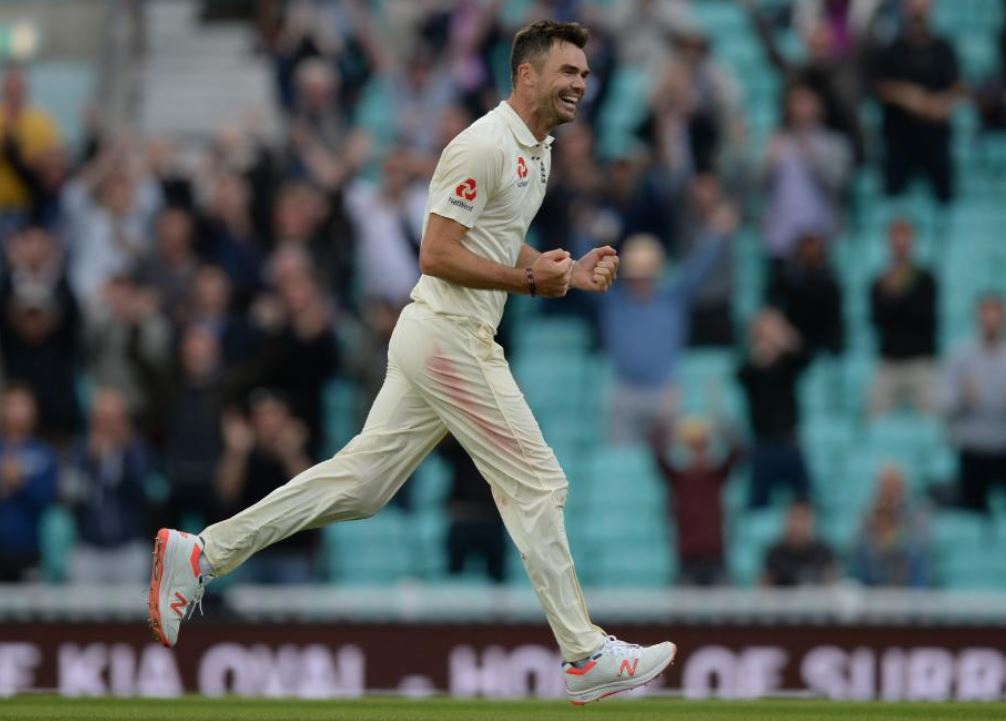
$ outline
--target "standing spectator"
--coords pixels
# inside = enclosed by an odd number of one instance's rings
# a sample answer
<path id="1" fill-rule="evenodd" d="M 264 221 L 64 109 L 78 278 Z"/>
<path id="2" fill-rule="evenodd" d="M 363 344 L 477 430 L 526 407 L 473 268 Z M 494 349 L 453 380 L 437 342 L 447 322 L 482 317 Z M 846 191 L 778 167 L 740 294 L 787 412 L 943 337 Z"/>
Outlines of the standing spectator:
<path id="1" fill-rule="evenodd" d="M 105 583 L 139 583 L 147 574 L 149 565 L 147 502 L 146 485 L 152 469 L 152 453 L 143 438 L 133 430 L 124 394 L 110 388 L 99 388 L 93 396 L 86 435 L 71 451 L 65 471 L 64 483 L 66 495 L 75 512 L 78 534 L 69 562 L 68 574 L 70 582 Z"/>
<path id="2" fill-rule="evenodd" d="M 713 426 L 703 418 L 691 417 L 678 422 L 674 436 L 683 452 L 677 453 L 670 449 L 669 439 L 659 429 L 649 437 L 658 465 L 669 487 L 669 512 L 677 532 L 677 548 L 679 559 L 678 584 L 704 586 L 725 584 L 727 580 L 723 550 L 724 522 L 722 492 L 740 456 L 740 446 L 727 434 L 723 434 L 727 441 L 726 453 L 717 458 L 712 449 Z"/>
<path id="3" fill-rule="evenodd" d="M 185 298 L 197 272 L 198 262 L 194 249 L 194 220 L 190 212 L 180 207 L 168 207 L 160 212 L 156 222 L 156 241 L 151 253 L 142 258 L 138 266 L 137 278 L 140 284 L 149 288 L 154 294 L 158 306 L 166 317 L 177 326 L 182 320 Z"/>
<path id="4" fill-rule="evenodd" d="M 812 89 L 803 85 L 794 85 L 787 91 L 783 127 L 773 135 L 769 143 L 764 171 L 769 196 L 765 219 L 765 243 L 772 258 L 788 258 L 801 236 L 810 232 L 830 237 L 837 233 L 841 224 L 841 199 L 850 176 L 852 155 L 848 140 L 822 125 L 820 100 Z"/>
<path id="5" fill-rule="evenodd" d="M 484 558 L 486 575 L 496 583 L 502 583 L 505 576 L 505 564 L 507 543 L 504 526 L 489 486 L 463 448 L 452 436 L 448 436 L 438 447 L 441 456 L 451 468 L 451 485 L 447 500 L 450 523 L 447 536 L 448 571 L 452 575 L 462 574 L 467 559 L 472 556 Z"/>
<path id="6" fill-rule="evenodd" d="M 905 25 L 903 31 L 878 55 L 873 72 L 875 92 L 883 107 L 884 166 L 886 190 L 889 195 L 900 195 L 915 175 L 926 177 L 937 200 L 946 205 L 953 198 L 954 182 L 951 149 L 951 115 L 962 94 L 956 52 L 948 40 L 934 32 L 930 24 L 931 0 L 905 0 L 903 4 Z"/>
<path id="7" fill-rule="evenodd" d="M 781 587 L 807 586 L 828 584 L 838 579 L 839 571 L 834 554 L 830 547 L 816 536 L 814 511 L 807 503 L 798 501 L 792 504 L 788 510 L 784 536 L 768 549 L 762 579 L 762 585 Z"/>
<path id="8" fill-rule="evenodd" d="M 111 277 L 133 272 L 141 258 L 152 249 L 152 222 L 163 201 L 160 184 L 135 162 L 128 142 L 124 138 L 112 146 L 99 148 L 96 156 L 64 186 L 61 202 L 63 216 L 64 244 L 69 254 L 69 278 L 75 294 L 82 303 L 91 303 L 99 297 L 106 281 Z"/>
<path id="9" fill-rule="evenodd" d="M 0 526 L 4 530 L 0 535 L 0 583 L 26 580 L 30 571 L 38 564 L 40 553 L 40 525 L 42 516 L 47 507 L 56 501 L 57 487 L 57 459 L 52 449 L 35 438 L 34 432 L 37 416 L 37 409 L 31 390 L 26 386 L 12 383 L 4 389 L 0 403 Z"/>
<path id="10" fill-rule="evenodd" d="M 752 508 L 762 507 L 768 504 L 772 487 L 781 482 L 789 486 L 797 500 L 806 501 L 809 496 L 810 481 L 805 460 L 798 442 L 798 425 L 797 382 L 810 357 L 802 347 L 799 335 L 777 311 L 766 309 L 759 312 L 751 324 L 748 357 L 739 371 L 739 379 L 746 394 L 750 425 L 754 441 L 751 453 L 751 470 L 752 482 L 750 504 Z"/>
<path id="11" fill-rule="evenodd" d="M 404 307 L 419 276 L 418 264 L 419 244 L 422 232 L 427 191 L 423 184 L 417 182 L 408 165 L 408 153 L 404 147 L 397 147 L 390 150 L 384 161 L 381 182 L 379 186 L 359 178 L 349 185 L 346 195 L 347 209 L 354 225 L 360 257 L 358 266 L 360 271 L 359 284 L 363 297 L 380 299 Z"/>
<path id="12" fill-rule="evenodd" d="M 875 498 L 864 516 L 861 530 L 853 551 L 853 568 L 855 577 L 868 586 L 892 586 L 918 588 L 931 585 L 931 574 L 927 527 L 921 509 L 911 502 L 905 488 L 905 480 L 900 467 L 889 464 L 879 471 Z"/>
<path id="13" fill-rule="evenodd" d="M 261 298 L 253 309 L 257 332 L 261 334 L 261 350 L 246 369 L 250 387 L 265 386 L 283 391 L 293 414 L 307 425 L 309 436 L 308 447 L 311 458 L 319 455 L 323 437 L 323 388 L 337 366 L 338 358 L 334 332 L 334 310 L 313 273 L 305 255 L 292 248 L 273 257 L 271 279 L 275 292 Z"/>
<path id="14" fill-rule="evenodd" d="M 256 230 L 251 205 L 251 190 L 248 182 L 238 173 L 222 173 L 214 182 L 204 227 L 206 242 L 205 257 L 225 271 L 226 277 L 233 287 L 237 307 L 246 307 L 255 293 L 261 289 L 265 252 Z"/>
<path id="15" fill-rule="evenodd" d="M 60 141 L 57 125 L 51 116 L 45 110 L 29 104 L 29 87 L 24 68 L 15 64 L 10 64 L 3 70 L 2 93 L 0 100 L 0 133 L 5 149 L 15 148 L 17 157 L 13 162 L 9 153 L 5 151 L 0 157 L 0 214 L 4 231 L 10 229 L 9 221 L 22 222 L 31 208 L 31 189 L 17 171 L 15 164 L 19 160 L 25 168 L 36 169 L 41 157 L 59 147 Z"/>
<path id="16" fill-rule="evenodd" d="M 642 131 L 656 141 L 676 148 L 679 160 L 676 164 L 687 177 L 694 173 L 722 173 L 725 169 L 724 161 L 732 154 L 742 133 L 738 97 L 732 79 L 713 58 L 710 38 L 696 27 L 681 26 L 671 37 L 675 52 L 673 58 L 657 75 L 658 81 L 650 99 L 651 111 Z"/>
<path id="17" fill-rule="evenodd" d="M 780 310 L 800 336 L 804 350 L 811 355 L 821 352 L 840 354 L 844 346 L 844 330 L 842 290 L 828 262 L 827 244 L 823 236 L 807 232 L 799 240 L 793 257 L 774 264 L 768 292 L 768 302 Z"/>
<path id="18" fill-rule="evenodd" d="M 158 307 L 154 292 L 138 285 L 130 276 L 116 276 L 104 283 L 102 304 L 94 303 L 86 309 L 83 345 L 85 366 L 97 385 L 118 390 L 126 401 L 129 414 L 141 421 L 143 429 L 150 430 L 156 426 L 155 420 L 159 415 L 158 404 L 170 367 L 172 332 L 170 324 Z"/>
<path id="19" fill-rule="evenodd" d="M 737 222 L 736 214 L 725 206 L 719 213 L 706 242 L 694 249 L 684 262 L 677 280 L 669 281 L 665 278 L 665 256 L 659 240 L 649 235 L 634 235 L 626 241 L 619 271 L 624 280 L 601 299 L 600 312 L 601 334 L 607 351 L 613 359 L 616 378 L 609 413 L 609 440 L 615 443 L 633 443 L 645 440 L 655 423 L 668 424 L 675 409 L 677 367 L 688 338 L 688 321 L 694 296 L 716 262 Z"/>
<path id="20" fill-rule="evenodd" d="M 893 221 L 888 229 L 891 263 L 885 272 L 874 280 L 871 290 L 871 318 L 877 334 L 880 358 L 870 397 L 870 413 L 878 416 L 895 408 L 903 402 L 924 413 L 935 412 L 934 390 L 937 384 L 935 360 L 937 319 L 937 290 L 934 275 L 916 263 L 914 256 L 915 229 L 910 222 L 902 218 Z"/>
<path id="21" fill-rule="evenodd" d="M 220 426 L 219 378 L 221 367 L 221 349 L 217 335 L 208 327 L 195 325 L 187 328 L 182 335 L 179 352 L 179 378 L 173 389 L 166 415 L 163 457 L 165 474 L 169 488 L 165 522 L 172 527 L 182 527 L 182 519 L 195 513 L 201 519 L 202 527 L 216 521 L 219 515 L 212 488 L 215 469 L 223 447 Z"/>
<path id="22" fill-rule="evenodd" d="M 732 346 L 734 341 L 732 302 L 734 291 L 734 261 L 733 242 L 728 242 L 720 254 L 707 279 L 700 285 L 693 302 L 690 321 L 690 345 L 695 346 Z M 687 195 L 676 236 L 677 244 L 686 254 L 707 241 L 709 236 L 716 233 L 715 220 L 718 209 L 726 203 L 719 178 L 710 173 L 696 175 L 687 187 Z"/>
<path id="23" fill-rule="evenodd" d="M 1006 484 L 1006 345 L 1003 341 L 1004 301 L 1000 295 L 990 294 L 982 298 L 978 307 L 980 338 L 958 349 L 951 357 L 946 369 L 944 389 L 944 402 L 952 441 L 959 451 L 960 464 L 959 491 L 961 505 L 968 509 L 983 512 L 988 511 L 988 492 L 993 483 Z"/>
<path id="24" fill-rule="evenodd" d="M 224 509 L 242 508 L 255 503 L 311 465 L 306 446 L 308 435 L 304 424 L 291 414 L 289 405 L 281 395 L 264 389 L 258 389 L 250 395 L 251 422 L 234 410 L 224 413 L 222 424 L 224 447 L 215 475 L 215 486 Z M 314 553 L 318 540 L 317 531 L 296 534 L 270 547 L 249 561 L 241 571 L 242 580 L 254 583 L 306 583 L 315 579 Z"/>
<path id="25" fill-rule="evenodd" d="M 7 377 L 30 386 L 38 406 L 40 435 L 59 442 L 69 439 L 75 431 L 79 416 L 75 379 L 80 321 L 78 306 L 67 280 L 62 254 L 54 238 L 39 226 L 29 226 L 8 239 L 6 250 L 6 263 L 0 278 L 0 352 Z"/>
<path id="26" fill-rule="evenodd" d="M 772 64 L 781 74 L 786 87 L 801 85 L 812 89 L 821 101 L 823 122 L 830 129 L 844 136 L 854 150 L 855 158 L 861 162 L 864 158 L 864 138 L 858 115 L 861 97 L 860 67 L 849 58 L 851 41 L 848 28 L 842 31 L 829 24 L 832 14 L 827 11 L 809 21 L 801 30 L 806 53 L 803 62 L 795 61 L 782 52 L 773 34 L 772 28 L 764 13 L 756 8 L 755 0 L 742 0 L 750 13 L 758 35 Z"/>
<path id="27" fill-rule="evenodd" d="M 234 311 L 230 278 L 222 268 L 214 265 L 203 265 L 198 270 L 189 291 L 185 320 L 186 325 L 198 325 L 214 334 L 221 347 L 223 364 L 230 369 L 257 353 L 257 335 L 247 317 Z"/>

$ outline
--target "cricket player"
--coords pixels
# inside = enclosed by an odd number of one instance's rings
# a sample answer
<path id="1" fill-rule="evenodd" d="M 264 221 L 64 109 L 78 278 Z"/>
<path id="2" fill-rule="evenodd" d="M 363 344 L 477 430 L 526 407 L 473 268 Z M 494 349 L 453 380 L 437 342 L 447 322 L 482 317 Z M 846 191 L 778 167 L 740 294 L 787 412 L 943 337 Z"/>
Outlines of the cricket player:
<path id="1" fill-rule="evenodd" d="M 589 71 L 583 50 L 590 33 L 579 24 L 539 21 L 516 33 L 511 52 L 512 94 L 462 132 L 444 149 L 431 182 L 419 262 L 422 275 L 391 336 L 387 376 L 360 434 L 333 457 L 305 471 L 246 510 L 195 535 L 162 528 L 156 536 L 148 606 L 151 628 L 165 646 L 175 645 L 182 620 L 201 599 L 206 582 L 231 571 L 256 552 L 296 532 L 340 521 L 365 518 L 378 512 L 446 433 L 450 432 L 467 451 L 488 483 L 562 652 L 564 677 L 570 700 L 577 705 L 648 683 L 672 663 L 677 649 L 670 641 L 647 647 L 622 642 L 591 623 L 568 548 L 563 518 L 568 482 L 551 448 L 547 445 L 494 337 L 508 292 L 552 298 L 565 296 L 570 288 L 604 293 L 615 280 L 619 261 L 614 248 L 596 248 L 575 262 L 564 249 L 539 253 L 523 241 L 543 198 L 550 169 L 551 129 L 575 118 Z"/>

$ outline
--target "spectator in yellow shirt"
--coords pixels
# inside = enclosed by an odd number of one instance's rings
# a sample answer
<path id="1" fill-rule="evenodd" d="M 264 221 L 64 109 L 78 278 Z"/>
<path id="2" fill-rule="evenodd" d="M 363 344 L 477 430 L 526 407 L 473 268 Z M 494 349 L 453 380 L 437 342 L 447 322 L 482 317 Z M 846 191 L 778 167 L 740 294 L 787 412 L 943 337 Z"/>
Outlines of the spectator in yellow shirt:
<path id="1" fill-rule="evenodd" d="M 2 84 L 2 102 L 0 106 L 0 138 L 12 140 L 24 162 L 30 167 L 45 153 L 58 147 L 60 140 L 57 126 L 54 120 L 44 109 L 28 105 L 29 88 L 24 69 L 18 65 L 11 65 L 4 69 Z M 29 189 L 16 171 L 5 152 L 0 157 L 0 213 L 27 212 L 30 200 Z"/>

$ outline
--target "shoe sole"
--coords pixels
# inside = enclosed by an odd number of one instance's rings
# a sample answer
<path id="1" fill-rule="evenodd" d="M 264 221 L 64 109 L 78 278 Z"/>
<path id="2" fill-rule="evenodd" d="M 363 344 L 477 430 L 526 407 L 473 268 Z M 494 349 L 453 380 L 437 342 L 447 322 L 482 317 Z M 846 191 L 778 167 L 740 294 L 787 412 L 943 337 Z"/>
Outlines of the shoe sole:
<path id="1" fill-rule="evenodd" d="M 152 573 L 148 594 L 148 622 L 153 634 L 154 638 L 164 646 L 172 647 L 162 629 L 159 604 L 161 584 L 164 577 L 164 559 L 170 532 L 162 528 L 155 537 L 153 554 Z"/>
<path id="2" fill-rule="evenodd" d="M 672 665 L 677 653 L 677 645 L 672 643 L 672 650 L 669 659 L 661 666 L 656 669 L 648 675 L 629 681 L 614 682 L 610 685 L 622 685 L 618 688 L 612 688 L 606 691 L 601 691 L 599 695 L 588 698 L 570 698 L 570 703 L 575 706 L 581 706 L 585 704 L 602 700 L 611 696 L 648 685 L 665 671 L 668 667 Z M 588 692 L 589 693 L 595 693 L 596 691 Z"/>

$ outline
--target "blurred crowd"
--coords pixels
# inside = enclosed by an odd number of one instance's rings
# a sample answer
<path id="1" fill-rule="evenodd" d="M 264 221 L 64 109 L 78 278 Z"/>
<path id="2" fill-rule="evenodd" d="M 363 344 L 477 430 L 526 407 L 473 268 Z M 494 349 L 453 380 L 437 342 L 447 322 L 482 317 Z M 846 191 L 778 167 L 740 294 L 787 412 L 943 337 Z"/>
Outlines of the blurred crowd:
<path id="1" fill-rule="evenodd" d="M 0 582 L 38 578 L 43 511 L 58 503 L 72 511 L 77 537 L 64 571 L 66 580 L 139 581 L 147 571 L 150 536 L 160 524 L 194 530 L 246 506 L 335 449 L 328 441 L 325 388 L 336 377 L 361 389 L 361 417 L 383 379 L 389 333 L 415 282 L 428 179 L 446 142 L 507 95 L 506 52 L 515 29 L 537 18 L 577 20 L 591 28 L 589 91 L 575 124 L 557 131 L 549 193 L 531 231 L 538 248 L 564 247 L 577 256 L 598 245 L 611 243 L 622 251 L 621 282 L 599 301 L 576 295 L 540 310 L 585 318 L 616 375 L 606 419 L 610 444 L 650 443 L 672 496 L 682 583 L 725 583 L 722 488 L 739 463 L 750 470 L 750 507 L 765 507 L 781 485 L 793 500 L 782 537 L 765 558 L 766 584 L 824 583 L 848 572 L 870 585 L 929 585 L 926 512 L 895 465 L 883 468 L 855 549 L 829 549 L 814 532 L 813 484 L 799 441 L 798 380 L 814 358 L 844 351 L 843 288 L 829 257 L 850 213 L 851 182 L 864 165 L 881 168 L 885 194 L 898 197 L 918 177 L 944 207 L 955 200 L 951 118 L 958 104 L 975 102 L 988 129 L 1005 126 L 1006 33 L 999 73 L 980 89 L 963 84 L 954 47 L 930 22 L 930 0 L 815 0 L 741 4 L 782 82 L 780 122 L 763 148 L 751 144 L 736 78 L 717 61 L 715 40 L 691 19 L 688 0 L 532 1 L 517 15 L 501 1 L 389 3 L 380 19 L 358 0 L 256 3 L 256 48 L 271 59 L 282 135 L 269 137 L 251 115 L 221 129 L 193 163 L 166 139 L 106 130 L 97 111 L 81 120 L 85 142 L 71 149 L 44 108 L 33 104 L 24 67 L 4 68 L 0 101 L 0 529 Z M 872 283 L 869 300 L 880 356 L 868 400 L 870 418 L 910 405 L 920 414 L 944 414 L 961 458 L 959 484 L 945 501 L 986 512 L 989 485 L 1006 482 L 1006 352 L 1002 297 L 989 293 L 977 309 L 974 343 L 939 357 L 936 275 L 916 260 L 914 218 L 903 216 L 889 224 L 890 266 Z M 504 534 L 484 484 L 457 446 L 441 449 L 452 470 L 449 568 L 460 571 L 472 551 L 485 556 L 490 577 L 503 579 Z M 738 348 L 748 419 L 682 418 L 677 381 L 682 354 L 694 347 Z M 618 71 L 635 66 L 648 81 L 646 108 L 627 141 L 603 151 L 597 129 Z M 300 582 L 318 579 L 318 537 L 305 532 L 263 553 L 242 570 L 249 581 Z M 735 317 L 735 237 L 742 226 L 757 227 L 768 280 L 761 308 L 741 325 Z M 360 122 L 360 105 L 376 83 L 384 87 L 383 134 Z M 867 99 L 880 105 L 881 121 L 873 134 L 860 120 Z M 799 54 L 782 52 L 777 36 L 784 31 L 802 40 Z"/>

